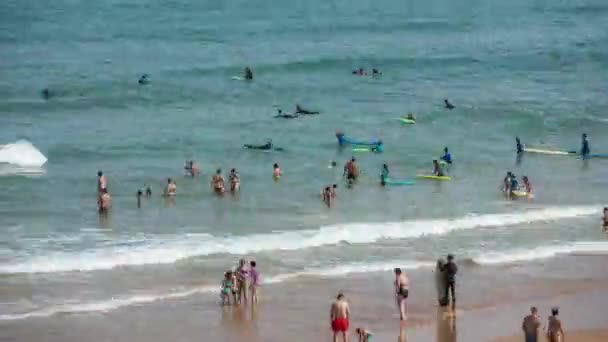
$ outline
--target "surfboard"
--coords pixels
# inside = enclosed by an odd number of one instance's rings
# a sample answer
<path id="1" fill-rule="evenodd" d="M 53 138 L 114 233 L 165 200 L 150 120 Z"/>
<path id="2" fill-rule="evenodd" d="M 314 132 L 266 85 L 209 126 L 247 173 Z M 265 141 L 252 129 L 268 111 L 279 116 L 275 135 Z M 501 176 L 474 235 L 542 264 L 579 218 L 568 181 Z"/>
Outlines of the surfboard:
<path id="1" fill-rule="evenodd" d="M 388 178 L 386 179 L 385 180 L 385 184 L 388 185 L 392 186 L 409 185 L 414 185 L 415 183 L 415 181 L 409 181 L 405 180 L 399 181 L 392 180 Z"/>
<path id="2" fill-rule="evenodd" d="M 371 148 L 354 148 L 353 147 L 352 152 L 370 152 L 372 151 Z"/>
<path id="3" fill-rule="evenodd" d="M 241 76 L 232 76 L 231 79 L 237 81 L 242 81 L 245 79 Z"/>
<path id="4" fill-rule="evenodd" d="M 514 190 L 516 191 L 512 191 L 512 196 L 521 197 L 528 197 L 528 192 L 524 190 Z"/>
<path id="5" fill-rule="evenodd" d="M 422 179 L 426 179 L 444 181 L 448 181 L 452 179 L 450 176 L 444 176 L 426 175 L 418 175 L 415 177 Z"/>
<path id="6" fill-rule="evenodd" d="M 406 124 L 415 124 L 416 122 L 416 120 L 408 119 L 409 118 L 400 117 L 399 119 L 401 123 Z"/>
<path id="7" fill-rule="evenodd" d="M 578 153 L 575 151 L 565 151 L 555 150 L 536 148 L 531 148 L 525 147 L 523 152 L 532 153 L 544 154 L 557 155 L 575 155 Z"/>

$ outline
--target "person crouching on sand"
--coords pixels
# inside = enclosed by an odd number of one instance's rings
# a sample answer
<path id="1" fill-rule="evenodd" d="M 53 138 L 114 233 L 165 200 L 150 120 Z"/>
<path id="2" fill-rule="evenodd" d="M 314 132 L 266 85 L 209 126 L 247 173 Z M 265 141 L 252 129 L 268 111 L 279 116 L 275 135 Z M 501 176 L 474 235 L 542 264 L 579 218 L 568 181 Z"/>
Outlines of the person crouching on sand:
<path id="1" fill-rule="evenodd" d="M 364 328 L 356 328 L 356 330 L 355 330 L 358 336 L 358 342 L 370 342 L 372 337 L 372 333 L 368 330 Z"/>
<path id="2" fill-rule="evenodd" d="M 336 301 L 332 302 L 330 316 L 331 326 L 333 333 L 333 341 L 336 342 L 338 341 L 338 333 L 342 333 L 343 341 L 348 342 L 348 331 L 349 327 L 350 311 L 349 306 L 342 293 L 338 293 Z"/>

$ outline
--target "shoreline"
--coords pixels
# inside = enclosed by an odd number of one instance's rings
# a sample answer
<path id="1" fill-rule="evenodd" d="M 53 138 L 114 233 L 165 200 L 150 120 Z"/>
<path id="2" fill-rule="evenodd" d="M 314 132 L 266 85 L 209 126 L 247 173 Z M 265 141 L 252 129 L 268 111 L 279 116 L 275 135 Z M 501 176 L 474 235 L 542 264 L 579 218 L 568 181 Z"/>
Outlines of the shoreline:
<path id="1" fill-rule="evenodd" d="M 198 336 L 205 336 L 214 341 L 331 341 L 329 325 L 329 305 L 338 292 L 343 292 L 350 304 L 353 314 L 351 322 L 351 335 L 356 327 L 365 327 L 374 332 L 376 341 L 394 341 L 401 331 L 397 310 L 392 295 L 393 275 L 389 272 L 363 273 L 339 278 L 302 276 L 283 283 L 263 285 L 260 292 L 260 304 L 254 307 L 248 306 L 219 307 L 216 296 L 208 294 L 196 294 L 123 307 L 115 310 L 56 314 L 50 316 L 0 322 L 0 340 L 25 341 L 39 340 L 43 335 L 48 342 L 88 341 L 94 335 L 97 340 L 120 341 L 190 341 Z M 517 335 L 523 317 L 532 305 L 539 307 L 543 320 L 551 306 L 559 306 L 567 333 L 570 329 L 583 331 L 608 326 L 608 319 L 599 315 L 608 303 L 602 294 L 608 287 L 608 256 L 563 256 L 534 263 L 484 267 L 467 265 L 463 262 L 457 284 L 458 304 L 455 322 L 451 322 L 443 309 L 438 309 L 432 273 L 427 269 L 409 271 L 411 284 L 408 320 L 405 326 L 406 341 L 428 341 L 430 335 L 437 341 L 482 341 Z"/>

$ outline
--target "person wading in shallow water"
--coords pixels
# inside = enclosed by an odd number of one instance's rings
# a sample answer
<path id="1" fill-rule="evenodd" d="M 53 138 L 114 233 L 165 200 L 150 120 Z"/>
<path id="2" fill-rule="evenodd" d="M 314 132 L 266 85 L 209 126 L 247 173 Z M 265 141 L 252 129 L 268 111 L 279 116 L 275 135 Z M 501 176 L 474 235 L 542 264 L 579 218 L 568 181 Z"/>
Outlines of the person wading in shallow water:
<path id="1" fill-rule="evenodd" d="M 445 274 L 446 280 L 445 296 L 444 297 L 446 301 L 449 300 L 451 294 L 452 309 L 454 309 L 456 300 L 455 291 L 455 283 L 456 275 L 458 271 L 458 268 L 454 261 L 454 256 L 450 254 L 447 257 L 447 262 L 444 266 L 442 270 Z"/>

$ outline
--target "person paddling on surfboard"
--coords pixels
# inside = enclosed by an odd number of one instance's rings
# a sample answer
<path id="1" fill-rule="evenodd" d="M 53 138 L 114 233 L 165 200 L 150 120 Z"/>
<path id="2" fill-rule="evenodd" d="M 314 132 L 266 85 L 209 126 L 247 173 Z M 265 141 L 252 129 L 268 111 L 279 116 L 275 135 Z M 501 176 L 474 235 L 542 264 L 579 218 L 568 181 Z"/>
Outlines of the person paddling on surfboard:
<path id="1" fill-rule="evenodd" d="M 437 160 L 433 160 L 433 164 L 434 168 L 433 173 L 434 176 L 443 177 L 444 175 L 444 173 L 440 165 Z"/>
<path id="2" fill-rule="evenodd" d="M 319 112 L 317 111 L 310 111 L 303 108 L 298 104 L 296 104 L 296 109 L 295 113 L 298 114 L 308 115 L 319 114 Z"/>
<path id="3" fill-rule="evenodd" d="M 252 71 L 249 67 L 245 67 L 244 72 L 244 76 L 242 77 L 246 80 L 253 80 L 253 75 Z"/>
<path id="4" fill-rule="evenodd" d="M 272 140 L 270 139 L 268 139 L 266 143 L 266 144 L 261 145 L 257 145 L 245 144 L 244 147 L 247 148 L 252 149 L 267 150 L 271 150 L 273 147 Z"/>
<path id="5" fill-rule="evenodd" d="M 449 99 L 444 99 L 445 108 L 449 110 L 451 110 L 455 108 L 455 106 L 451 104 L 448 100 Z"/>
<path id="6" fill-rule="evenodd" d="M 279 118 L 292 119 L 300 117 L 300 115 L 296 114 L 282 113 L 284 112 L 280 109 L 277 110 L 277 116 L 276 114 L 275 118 Z"/>
<path id="7" fill-rule="evenodd" d="M 444 150 L 444 154 L 441 158 L 441 160 L 442 160 L 448 164 L 452 164 L 452 157 L 448 149 L 448 147 L 445 147 Z"/>
<path id="8" fill-rule="evenodd" d="M 589 141 L 588 140 L 587 135 L 588 134 L 584 133 L 582 135 L 581 152 L 580 152 L 583 158 L 585 158 L 589 155 L 590 151 Z"/>

